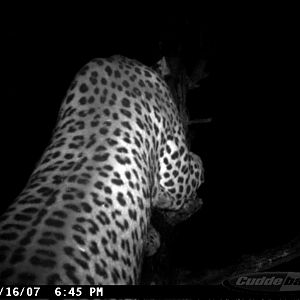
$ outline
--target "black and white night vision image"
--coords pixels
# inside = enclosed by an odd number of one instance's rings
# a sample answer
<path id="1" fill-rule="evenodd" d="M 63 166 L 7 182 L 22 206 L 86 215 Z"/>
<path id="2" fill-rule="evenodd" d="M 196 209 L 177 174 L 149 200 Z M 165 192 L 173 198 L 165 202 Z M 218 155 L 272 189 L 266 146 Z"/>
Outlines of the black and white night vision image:
<path id="1" fill-rule="evenodd" d="M 45 11 L 29 18 L 12 14 L 11 22 L 4 26 L 1 42 L 5 45 L 2 68 L 3 79 L 2 126 L 3 171 L 0 213 L 0 285 L 31 286 L 49 285 L 62 286 L 101 285 L 105 285 L 190 286 L 225 288 L 224 282 L 239 277 L 235 284 L 250 285 L 249 273 L 274 272 L 273 281 L 284 272 L 299 272 L 300 242 L 294 178 L 291 169 L 295 168 L 296 128 L 291 91 L 293 85 L 290 56 L 285 53 L 289 40 L 273 47 L 273 28 L 265 40 L 263 25 L 230 27 L 225 18 L 221 19 L 201 8 L 178 8 L 165 13 L 161 11 L 129 14 L 117 10 L 99 14 L 90 7 L 88 14 L 64 14 L 58 10 L 48 16 Z"/>

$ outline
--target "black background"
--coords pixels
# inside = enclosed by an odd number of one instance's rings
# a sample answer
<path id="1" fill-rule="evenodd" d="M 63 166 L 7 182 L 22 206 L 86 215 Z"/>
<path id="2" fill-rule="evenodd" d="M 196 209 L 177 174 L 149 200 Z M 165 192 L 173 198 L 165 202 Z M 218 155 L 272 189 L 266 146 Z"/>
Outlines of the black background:
<path id="1" fill-rule="evenodd" d="M 2 94 L 1 109 L 2 133 L 2 149 L 1 212 L 20 193 L 50 139 L 60 104 L 70 83 L 78 70 L 91 59 L 119 54 L 137 59 L 150 66 L 160 58 L 159 42 L 162 36 L 170 36 L 170 44 L 180 38 L 184 43 L 185 60 L 190 66 L 200 57 L 208 61 L 207 70 L 210 76 L 202 81 L 200 89 L 190 94 L 189 106 L 191 118 L 212 117 L 212 124 L 194 125 L 191 129 L 193 135 L 192 150 L 203 158 L 206 180 L 200 191 L 204 204 L 203 210 L 177 228 L 175 235 L 174 255 L 180 265 L 198 268 L 204 265 L 218 267 L 234 261 L 240 254 L 250 253 L 288 241 L 299 232 L 299 218 L 297 204 L 299 197 L 296 192 L 298 172 L 296 159 L 297 131 L 297 116 L 295 86 L 297 79 L 293 26 L 288 24 L 280 17 L 269 18 L 269 15 L 247 15 L 247 10 L 242 12 L 234 19 L 227 13 L 208 12 L 203 6 L 186 9 L 179 6 L 166 9 L 146 7 L 149 3 L 126 9 L 118 6 L 107 8 L 90 5 L 85 7 L 77 6 L 76 12 L 67 8 L 46 6 L 24 10 L 21 6 L 16 10 L 2 10 L 8 16 L 3 22 L 2 31 Z"/>

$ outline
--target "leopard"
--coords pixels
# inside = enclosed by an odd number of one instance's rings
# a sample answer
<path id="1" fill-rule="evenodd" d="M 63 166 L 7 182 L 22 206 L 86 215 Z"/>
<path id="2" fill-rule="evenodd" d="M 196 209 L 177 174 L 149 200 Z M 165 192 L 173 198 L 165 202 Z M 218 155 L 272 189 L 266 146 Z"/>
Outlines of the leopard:
<path id="1" fill-rule="evenodd" d="M 159 235 L 151 224 L 151 214 L 154 208 L 163 211 L 170 222 L 180 222 L 196 212 L 203 203 L 196 194 L 204 179 L 204 169 L 201 157 L 189 150 L 184 132 L 183 124 L 169 88 L 163 78 L 154 70 L 136 60 L 119 55 L 104 58 L 95 58 L 82 67 L 72 80 L 59 109 L 56 124 L 47 147 L 35 167 L 25 187 L 0 218 L 0 284 L 36 284 L 65 285 L 89 284 L 130 285 L 139 284 L 144 257 L 153 254 L 159 246 Z M 153 240 L 156 246 L 151 249 Z"/>

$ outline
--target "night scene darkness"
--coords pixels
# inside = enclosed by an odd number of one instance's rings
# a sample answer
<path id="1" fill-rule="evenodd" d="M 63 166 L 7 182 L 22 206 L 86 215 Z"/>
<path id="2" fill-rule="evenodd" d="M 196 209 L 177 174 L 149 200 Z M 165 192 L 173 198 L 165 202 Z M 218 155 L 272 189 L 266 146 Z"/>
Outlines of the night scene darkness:
<path id="1" fill-rule="evenodd" d="M 148 66 L 153 66 L 163 55 L 172 56 L 175 48 L 180 44 L 182 57 L 188 72 L 199 59 L 206 61 L 205 72 L 209 75 L 199 83 L 199 87 L 187 94 L 187 107 L 190 120 L 211 118 L 211 122 L 190 125 L 191 150 L 202 158 L 205 171 L 205 180 L 198 192 L 204 203 L 200 211 L 175 227 L 168 242 L 171 251 L 169 260 L 178 269 L 184 269 L 199 273 L 203 270 L 220 270 L 240 260 L 243 255 L 250 255 L 283 245 L 299 235 L 299 211 L 296 207 L 300 197 L 295 193 L 297 168 L 296 161 L 296 97 L 292 92 L 294 85 L 292 42 L 288 35 L 292 33 L 274 20 L 264 24 L 246 22 L 241 16 L 236 20 L 207 11 L 203 6 L 186 9 L 178 6 L 168 10 L 152 10 L 141 13 L 132 11 L 126 13 L 119 9 L 100 10 L 85 7 L 82 12 L 71 13 L 53 8 L 51 15 L 46 7 L 28 17 L 20 13 L 12 16 L 2 28 L 2 76 L 2 165 L 2 194 L 0 208 L 1 215 L 22 190 L 48 144 L 57 119 L 59 109 L 67 90 L 75 75 L 86 63 L 95 58 L 105 58 L 117 54 L 138 60 Z M 299 257 L 274 267 L 273 271 L 299 271 Z"/>

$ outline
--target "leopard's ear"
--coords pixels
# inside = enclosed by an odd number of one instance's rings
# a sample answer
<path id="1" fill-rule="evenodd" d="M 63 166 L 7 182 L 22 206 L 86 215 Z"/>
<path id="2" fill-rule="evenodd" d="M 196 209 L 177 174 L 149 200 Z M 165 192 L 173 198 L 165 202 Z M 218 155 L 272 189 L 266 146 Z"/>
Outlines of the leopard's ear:
<path id="1" fill-rule="evenodd" d="M 169 76 L 171 75 L 171 71 L 168 65 L 167 61 L 165 57 L 162 57 L 160 60 L 155 63 L 152 67 L 163 79 L 165 79 Z"/>

